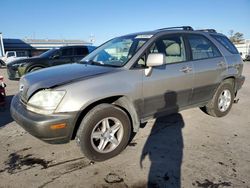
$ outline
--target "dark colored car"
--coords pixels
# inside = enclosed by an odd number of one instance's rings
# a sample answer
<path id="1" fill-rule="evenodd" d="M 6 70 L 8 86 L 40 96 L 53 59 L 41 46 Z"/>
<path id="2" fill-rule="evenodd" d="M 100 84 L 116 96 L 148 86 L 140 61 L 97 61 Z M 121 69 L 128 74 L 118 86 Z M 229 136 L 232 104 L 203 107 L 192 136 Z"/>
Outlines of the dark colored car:
<path id="1" fill-rule="evenodd" d="M 10 81 L 11 80 L 19 79 L 21 76 L 27 73 L 35 71 L 39 69 L 59 65 L 71 63 L 78 62 L 84 57 L 94 50 L 96 48 L 93 46 L 63 46 L 65 47 L 51 49 L 38 56 L 26 59 L 17 60 L 12 62 L 7 65 L 7 70 Z"/>

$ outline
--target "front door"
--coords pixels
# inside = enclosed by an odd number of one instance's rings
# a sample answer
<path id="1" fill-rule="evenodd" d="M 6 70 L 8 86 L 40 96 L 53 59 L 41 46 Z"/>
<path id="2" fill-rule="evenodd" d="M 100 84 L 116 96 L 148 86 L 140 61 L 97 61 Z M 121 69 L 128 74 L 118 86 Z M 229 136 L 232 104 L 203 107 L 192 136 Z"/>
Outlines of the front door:
<path id="1" fill-rule="evenodd" d="M 153 67 L 152 73 L 148 76 L 144 75 L 143 80 L 143 88 L 144 110 L 144 118 L 151 117 L 156 117 L 159 115 L 163 115 L 173 113 L 186 106 L 189 104 L 189 99 L 191 96 L 192 91 L 193 79 L 192 62 L 187 61 L 184 41 L 182 35 L 167 35 L 158 39 L 149 49 L 149 53 L 163 53 L 166 57 L 166 64 L 158 67 Z"/>

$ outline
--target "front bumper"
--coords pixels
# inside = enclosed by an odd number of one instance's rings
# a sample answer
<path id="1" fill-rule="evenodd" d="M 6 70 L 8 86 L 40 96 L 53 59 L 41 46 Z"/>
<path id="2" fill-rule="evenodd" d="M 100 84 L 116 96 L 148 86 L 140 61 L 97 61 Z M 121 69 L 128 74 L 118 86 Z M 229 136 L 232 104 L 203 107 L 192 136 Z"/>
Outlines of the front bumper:
<path id="1" fill-rule="evenodd" d="M 17 80 L 21 78 L 21 75 L 22 77 L 25 73 L 26 69 L 24 66 L 14 67 L 10 65 L 7 65 L 7 70 L 8 76 L 10 80 Z"/>
<path id="2" fill-rule="evenodd" d="M 9 66 L 7 64 L 7 68 L 8 78 L 11 80 L 15 80 L 20 79 L 21 75 L 19 74 L 18 69 L 14 68 L 15 67 Z"/>
<path id="3" fill-rule="evenodd" d="M 28 132 L 32 135 L 40 139 L 45 142 L 53 144 L 58 144 L 70 142 L 73 131 L 77 114 L 77 112 L 65 113 L 46 115 L 37 114 L 33 112 L 27 110 L 25 106 L 21 101 L 20 103 L 20 99 L 19 95 L 17 95 L 13 97 L 10 108 L 11 114 L 14 120 L 20 125 Z M 53 125 L 58 124 L 62 124 L 60 123 L 65 123 L 67 127 L 60 129 L 52 130 L 50 126 Z"/>

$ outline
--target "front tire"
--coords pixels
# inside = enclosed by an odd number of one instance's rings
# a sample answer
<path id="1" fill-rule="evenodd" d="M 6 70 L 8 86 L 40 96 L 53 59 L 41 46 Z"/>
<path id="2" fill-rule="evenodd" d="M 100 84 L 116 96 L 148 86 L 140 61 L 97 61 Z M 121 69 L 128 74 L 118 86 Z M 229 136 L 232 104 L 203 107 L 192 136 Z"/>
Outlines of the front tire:
<path id="1" fill-rule="evenodd" d="M 96 161 L 103 161 L 113 157 L 119 154 L 128 144 L 131 132 L 131 125 L 130 120 L 127 114 L 123 110 L 116 106 L 109 104 L 100 104 L 89 111 L 83 119 L 80 125 L 79 129 L 77 133 L 77 140 L 79 144 L 84 155 L 91 160 Z"/>
<path id="2" fill-rule="evenodd" d="M 231 108 L 235 97 L 233 86 L 232 82 L 226 80 L 218 87 L 211 101 L 205 106 L 201 108 L 201 110 L 210 115 L 216 117 L 222 117 L 226 115 L 227 115 Z"/>

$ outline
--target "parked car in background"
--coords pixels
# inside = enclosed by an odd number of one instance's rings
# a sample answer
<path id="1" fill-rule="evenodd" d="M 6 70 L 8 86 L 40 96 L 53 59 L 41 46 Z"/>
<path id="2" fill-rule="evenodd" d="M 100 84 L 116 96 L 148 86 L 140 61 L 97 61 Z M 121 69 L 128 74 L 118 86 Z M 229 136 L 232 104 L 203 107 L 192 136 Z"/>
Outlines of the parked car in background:
<path id="1" fill-rule="evenodd" d="M 5 105 L 5 100 L 6 94 L 5 90 L 6 84 L 5 85 L 3 76 L 0 75 L 0 107 Z"/>
<path id="2" fill-rule="evenodd" d="M 28 52 L 22 51 L 8 51 L 4 54 L 6 55 L 0 58 L 0 64 L 3 66 L 5 66 L 11 62 L 15 60 L 17 60 L 24 59 L 29 57 L 27 53 Z"/>
<path id="3" fill-rule="evenodd" d="M 77 62 L 94 50 L 96 48 L 93 46 L 82 46 L 78 45 L 80 46 L 66 46 L 49 50 L 38 56 L 30 58 L 13 61 L 11 63 L 7 64 L 7 69 L 8 75 L 10 80 L 18 79 L 23 75 L 27 73 L 31 72 L 44 68 L 64 64 Z"/>
<path id="4" fill-rule="evenodd" d="M 102 45 L 83 59 L 80 63 L 55 67 L 28 74 L 20 79 L 20 92 L 13 97 L 10 110 L 14 120 L 30 133 L 48 143 L 65 143 L 75 138 L 85 156 L 94 161 L 102 161 L 110 158 L 120 153 L 127 145 L 133 132 L 138 132 L 141 124 L 149 119 L 177 112 L 188 108 L 199 107 L 208 114 L 215 117 L 225 116 L 230 110 L 238 91 L 243 85 L 245 78 L 242 74 L 243 62 L 238 51 L 226 36 L 213 30 L 194 30 L 188 26 L 184 27 L 168 28 L 132 34 L 115 38 Z"/>
<path id="5" fill-rule="evenodd" d="M 242 59 L 245 61 L 250 61 L 250 41 L 248 40 L 246 40 L 245 43 L 239 44 L 235 44 L 235 45 L 237 49 L 241 55 Z"/>

